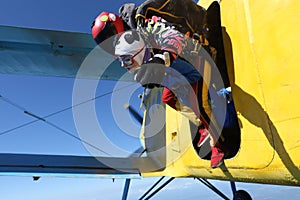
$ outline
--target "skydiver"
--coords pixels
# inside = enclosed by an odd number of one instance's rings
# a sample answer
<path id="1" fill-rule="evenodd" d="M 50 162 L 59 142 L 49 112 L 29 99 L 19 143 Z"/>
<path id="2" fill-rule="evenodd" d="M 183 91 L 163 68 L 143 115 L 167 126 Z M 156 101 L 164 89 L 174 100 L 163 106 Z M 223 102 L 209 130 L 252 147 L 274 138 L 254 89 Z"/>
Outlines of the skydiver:
<path id="1" fill-rule="evenodd" d="M 167 6 L 160 10 L 156 8 L 161 8 L 161 4 L 166 1 L 151 0 L 144 3 L 137 9 L 134 4 L 125 4 L 119 9 L 122 20 L 116 15 L 111 13 L 101 13 L 96 19 L 93 25 L 92 30 L 93 37 L 97 41 L 98 45 L 108 37 L 118 34 L 119 37 L 123 31 L 133 28 L 138 28 L 143 33 L 144 37 L 148 39 L 156 35 L 160 30 L 153 27 L 157 27 L 158 23 L 164 28 L 167 24 L 167 27 L 173 27 L 172 30 L 176 32 L 174 40 L 176 45 L 165 47 L 164 46 L 168 39 L 156 40 L 153 45 L 152 40 L 146 42 L 154 46 L 158 44 L 158 49 L 160 49 L 156 56 L 157 57 L 163 58 L 163 51 L 170 52 L 169 56 L 171 59 L 171 64 L 175 59 L 179 58 L 178 55 L 183 52 L 182 49 L 190 51 L 185 43 L 185 36 L 177 30 L 180 30 L 191 35 L 191 33 L 201 33 L 203 25 L 203 19 L 205 12 L 203 8 L 191 1 L 187 2 L 182 0 L 172 1 L 173 2 L 177 2 L 176 6 L 192 2 L 191 6 L 185 6 L 175 10 L 172 6 Z M 212 148 L 211 167 L 215 168 L 219 166 L 223 163 L 224 153 L 219 143 L 216 139 L 212 139 Z M 166 88 L 166 94 L 163 99 L 165 103 L 169 104 L 171 107 L 175 108 L 174 102 L 174 94 Z M 161 15 L 169 12 L 172 15 L 163 16 L 169 19 L 167 22 L 155 22 L 146 18 L 151 18 L 154 14 Z M 198 145 L 200 146 L 208 139 L 209 131 L 205 128 L 201 127 L 199 131 L 201 135 Z M 194 17 L 190 15 L 183 19 L 185 13 L 183 8 L 189 8 L 189 13 L 193 8 L 199 17 Z M 150 10 L 154 12 L 148 12 L 149 6 L 154 6 L 156 7 Z M 178 18 L 174 17 L 167 17 L 176 15 L 180 16 Z M 149 28 L 152 31 L 149 35 Z M 131 59 L 134 61 L 137 57 Z M 142 71 L 147 73 L 147 70 Z M 142 77 L 141 73 L 138 75 Z M 168 3 L 172 3 L 169 0 Z M 197 19 L 196 21 L 192 19 Z"/>

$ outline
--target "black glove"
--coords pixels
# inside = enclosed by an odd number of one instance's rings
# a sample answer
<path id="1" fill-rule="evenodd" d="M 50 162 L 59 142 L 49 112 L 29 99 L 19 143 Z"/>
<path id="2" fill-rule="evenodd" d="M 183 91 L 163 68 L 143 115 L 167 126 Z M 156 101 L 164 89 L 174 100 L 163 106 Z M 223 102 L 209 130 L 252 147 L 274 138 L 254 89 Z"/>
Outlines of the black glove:
<path id="1" fill-rule="evenodd" d="M 150 60 L 149 61 L 147 64 L 143 64 L 135 73 L 135 80 L 143 85 L 143 86 L 148 85 L 160 85 L 162 82 L 165 76 L 166 71 L 166 67 L 164 66 L 164 62 L 162 59 L 158 58 L 154 58 Z"/>

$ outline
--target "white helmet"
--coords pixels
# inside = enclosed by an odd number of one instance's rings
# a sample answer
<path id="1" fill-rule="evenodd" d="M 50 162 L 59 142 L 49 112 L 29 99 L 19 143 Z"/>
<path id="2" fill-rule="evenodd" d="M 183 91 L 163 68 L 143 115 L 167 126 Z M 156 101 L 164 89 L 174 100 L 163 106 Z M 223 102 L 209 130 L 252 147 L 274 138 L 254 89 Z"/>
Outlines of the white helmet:
<path id="1" fill-rule="evenodd" d="M 145 52 L 145 45 L 144 41 L 141 36 L 140 33 L 134 30 L 129 30 L 131 31 L 127 31 L 122 34 L 116 43 L 115 48 L 115 55 L 117 56 L 121 56 L 128 55 L 133 56 L 135 61 L 140 65 L 142 65 Z"/>

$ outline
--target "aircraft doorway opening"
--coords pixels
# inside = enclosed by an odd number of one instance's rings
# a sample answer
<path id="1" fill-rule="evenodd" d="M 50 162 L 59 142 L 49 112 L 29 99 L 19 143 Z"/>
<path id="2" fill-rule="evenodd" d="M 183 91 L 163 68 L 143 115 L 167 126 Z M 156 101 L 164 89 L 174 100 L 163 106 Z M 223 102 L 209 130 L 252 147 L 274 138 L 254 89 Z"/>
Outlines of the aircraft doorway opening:
<path id="1" fill-rule="evenodd" d="M 221 18 L 219 3 L 215 2 L 211 4 L 207 10 L 207 21 L 204 34 L 205 37 L 208 41 L 208 45 L 205 44 L 202 49 L 204 53 L 200 53 L 200 63 L 198 60 L 198 68 L 202 70 L 203 80 L 199 80 L 197 93 L 198 97 L 198 103 L 201 115 L 203 115 L 204 120 L 213 126 L 214 122 L 218 128 L 211 131 L 215 132 L 215 134 L 225 152 L 225 159 L 234 157 L 237 153 L 240 147 L 240 141 L 241 137 L 239 124 L 235 107 L 231 91 L 231 81 L 229 78 L 227 62 L 226 61 L 231 58 L 226 58 L 223 38 L 224 31 L 224 27 L 221 26 Z M 210 149 L 210 141 L 205 142 L 200 148 L 196 144 L 199 140 L 200 135 L 198 133 L 193 140 L 193 144 L 200 157 L 204 159 L 210 159 L 211 153 L 207 154 Z M 210 111 L 207 111 L 206 99 L 202 97 L 207 93 L 203 84 L 208 83 L 207 89 L 208 89 L 208 101 Z M 210 78 L 208 82 L 205 77 L 207 68 L 210 68 Z M 201 60 L 201 55 L 205 58 Z M 206 64 L 207 61 L 210 64 Z"/>

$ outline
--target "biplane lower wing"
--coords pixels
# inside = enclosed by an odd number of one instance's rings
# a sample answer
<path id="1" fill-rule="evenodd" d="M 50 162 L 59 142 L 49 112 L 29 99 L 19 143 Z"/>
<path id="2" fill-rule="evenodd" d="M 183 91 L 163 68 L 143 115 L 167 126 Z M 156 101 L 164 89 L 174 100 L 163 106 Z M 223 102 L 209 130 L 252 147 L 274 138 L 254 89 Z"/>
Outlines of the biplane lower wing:
<path id="1" fill-rule="evenodd" d="M 48 76 L 61 77 L 101 79 L 110 80 L 119 80 L 132 81 L 132 76 L 126 74 L 126 70 L 120 67 L 119 62 L 113 57 L 97 46 L 90 34 L 84 33 L 58 31 L 35 29 L 16 27 L 0 26 L 0 73 L 5 74 L 18 74 L 27 75 Z"/>
<path id="2" fill-rule="evenodd" d="M 38 173 L 61 174 L 72 174 L 72 176 L 79 174 L 87 174 L 91 175 L 102 174 L 112 174 L 116 175 L 133 174 L 139 175 L 139 170 L 134 168 L 130 162 L 130 159 L 116 158 L 109 158 L 101 157 L 101 158 L 86 156 L 55 155 L 49 155 L 27 154 L 0 154 L 0 174 L 9 172 L 20 173 Z"/>
<path id="3" fill-rule="evenodd" d="M 131 158 L 118 158 L 98 157 L 84 156 L 62 155 L 21 154 L 10 154 L 0 153 L 0 175 L 45 176 L 79 177 L 96 177 L 119 178 L 140 178 L 140 170 L 134 166 L 135 161 Z"/>

